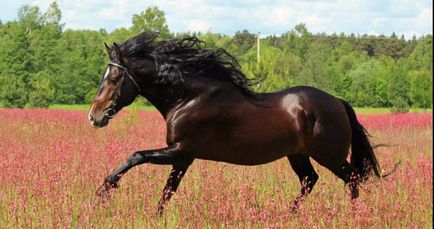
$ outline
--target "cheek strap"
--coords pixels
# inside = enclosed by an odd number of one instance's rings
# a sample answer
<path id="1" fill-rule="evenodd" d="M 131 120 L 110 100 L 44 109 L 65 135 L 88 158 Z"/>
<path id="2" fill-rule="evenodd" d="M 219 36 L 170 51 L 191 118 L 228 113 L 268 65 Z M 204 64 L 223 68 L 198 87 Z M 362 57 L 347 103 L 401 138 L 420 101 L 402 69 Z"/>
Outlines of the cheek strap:
<path id="1" fill-rule="evenodd" d="M 109 62 L 108 65 L 114 66 L 119 68 L 123 70 L 124 70 L 123 76 L 126 72 L 126 74 L 132 82 L 135 85 L 139 92 L 140 95 L 142 92 L 139 85 L 129 73 L 127 68 L 126 67 L 119 64 L 113 62 Z"/>

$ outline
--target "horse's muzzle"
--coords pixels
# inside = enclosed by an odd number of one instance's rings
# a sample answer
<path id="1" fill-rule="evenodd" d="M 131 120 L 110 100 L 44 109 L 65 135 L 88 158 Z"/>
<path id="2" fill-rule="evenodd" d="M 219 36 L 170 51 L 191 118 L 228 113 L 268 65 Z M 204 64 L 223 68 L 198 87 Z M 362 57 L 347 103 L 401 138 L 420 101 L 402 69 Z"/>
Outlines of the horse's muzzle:
<path id="1" fill-rule="evenodd" d="M 94 128 L 101 128 L 108 125 L 109 119 L 109 117 L 105 116 L 103 116 L 100 120 L 96 120 L 92 115 L 89 115 L 89 120 Z"/>

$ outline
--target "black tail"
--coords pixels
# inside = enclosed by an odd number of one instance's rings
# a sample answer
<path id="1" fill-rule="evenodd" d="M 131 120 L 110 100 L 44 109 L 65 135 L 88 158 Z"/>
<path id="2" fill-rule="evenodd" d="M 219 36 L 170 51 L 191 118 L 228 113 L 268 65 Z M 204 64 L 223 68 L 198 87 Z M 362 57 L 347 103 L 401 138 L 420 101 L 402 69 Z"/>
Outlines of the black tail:
<path id="1" fill-rule="evenodd" d="M 377 177 L 381 177 L 381 171 L 380 167 L 373 150 L 373 147 L 370 142 L 368 134 L 366 130 L 358 121 L 354 110 L 348 102 L 341 100 L 344 106 L 350 121 L 352 133 L 351 148 L 351 165 L 355 167 L 359 173 L 361 180 L 366 181 L 372 169 Z"/>

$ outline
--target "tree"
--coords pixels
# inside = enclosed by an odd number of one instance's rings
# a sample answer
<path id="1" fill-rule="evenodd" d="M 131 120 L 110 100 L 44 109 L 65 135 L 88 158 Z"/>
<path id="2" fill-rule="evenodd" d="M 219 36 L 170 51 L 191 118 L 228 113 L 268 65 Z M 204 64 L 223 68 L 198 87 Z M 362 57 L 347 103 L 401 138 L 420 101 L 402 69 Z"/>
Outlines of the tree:
<path id="1" fill-rule="evenodd" d="M 160 10 L 158 7 L 154 6 L 155 7 L 149 7 L 144 11 L 143 11 L 138 14 L 134 14 L 132 20 L 132 24 L 131 30 L 133 34 L 138 34 L 144 31 L 151 31 L 158 32 L 161 39 L 167 39 L 171 37 L 171 35 L 166 22 L 165 15 L 164 11 Z"/>
<path id="2" fill-rule="evenodd" d="M 296 53 L 303 59 L 304 59 L 305 55 L 308 51 L 310 42 L 311 34 L 307 29 L 306 25 L 303 23 L 301 23 L 295 26 L 295 30 L 298 35 L 296 38 L 294 35 L 293 39 L 294 38 L 292 42 L 294 42 L 295 46 Z"/>
<path id="3" fill-rule="evenodd" d="M 107 38 L 108 38 L 108 44 L 113 44 L 111 43 L 116 42 L 120 43 L 125 41 L 129 39 L 132 35 L 131 31 L 125 28 L 119 28 L 112 31 Z"/>
<path id="4" fill-rule="evenodd" d="M 398 62 L 394 67 L 391 73 L 391 79 L 388 86 L 388 92 L 387 96 L 389 101 L 392 106 L 392 112 L 399 113 L 404 112 L 408 112 L 409 108 L 409 100 L 410 102 L 409 96 L 410 84 L 406 75 L 406 72 L 404 68 L 402 63 Z"/>
<path id="5" fill-rule="evenodd" d="M 363 36 L 358 38 L 357 41 L 356 46 L 357 50 L 364 51 L 368 56 L 372 57 L 376 55 L 375 45 L 375 41 L 374 38 L 370 37 L 366 36 L 368 35 L 363 35 Z"/>
<path id="6" fill-rule="evenodd" d="M 106 38 L 101 32 L 85 30 L 67 30 L 62 35 L 59 46 L 62 47 L 62 59 L 59 73 L 57 75 L 56 79 L 53 83 L 56 91 L 54 101 L 55 103 L 70 104 L 81 104 L 85 103 L 87 93 L 97 87 L 101 78 L 101 74 L 106 67 L 107 57 L 103 44 Z"/>
<path id="7" fill-rule="evenodd" d="M 388 64 L 393 64 L 393 59 L 392 62 L 383 61 L 376 59 L 371 59 L 359 64 L 356 68 L 348 72 L 348 76 L 350 81 L 351 82 L 346 95 L 346 99 L 355 106 L 364 107 L 368 106 L 371 107 L 383 107 L 389 102 L 387 93 L 388 85 L 387 75 L 388 75 L 387 69 L 389 68 Z"/>
<path id="8" fill-rule="evenodd" d="M 432 103 L 433 83 L 432 75 L 429 71 L 423 70 L 418 71 L 411 71 L 409 74 L 411 84 L 410 89 L 410 96 L 412 103 L 414 107 L 425 108 L 432 107 Z"/>
<path id="9" fill-rule="evenodd" d="M 297 24 L 294 28 L 295 30 L 299 35 L 300 36 L 309 36 L 310 34 L 310 33 L 307 28 L 305 23 L 299 23 L 301 24 Z"/>
<path id="10" fill-rule="evenodd" d="M 329 35 L 323 33 L 311 34 L 304 23 L 300 23 L 288 32 L 279 36 L 271 35 L 261 39 L 261 61 L 258 65 L 256 58 L 256 35 L 242 29 L 233 36 L 209 32 L 203 33 L 180 32 L 175 37 L 190 36 L 197 36 L 206 42 L 207 48 L 224 48 L 238 59 L 244 73 L 249 76 L 256 76 L 263 80 L 253 90 L 262 91 L 273 91 L 295 85 L 310 85 L 320 88 L 345 99 L 357 106 L 393 106 L 399 109 L 410 106 L 421 107 L 432 107 L 432 35 L 427 35 L 407 41 L 394 34 L 390 36 L 346 35 L 342 33 Z M 164 13 L 156 7 L 150 7 L 132 17 L 133 24 L 131 28 L 119 28 L 110 33 L 102 29 L 97 31 L 87 30 L 63 30 L 62 13 L 55 0 L 45 12 L 34 6 L 23 6 L 18 10 L 18 20 L 0 23 L 0 106 L 17 107 L 46 107 L 51 103 L 88 103 L 93 97 L 107 63 L 107 57 L 103 43 L 122 42 L 143 31 L 156 31 L 161 33 L 159 39 L 171 38 Z"/>
<path id="11" fill-rule="evenodd" d="M 61 11 L 56 1 L 53 1 L 50 5 L 49 7 L 42 17 L 42 20 L 47 24 L 55 24 L 59 25 L 62 15 Z"/>
<path id="12" fill-rule="evenodd" d="M 301 63 L 300 58 L 290 53 L 284 53 L 279 49 L 265 44 L 262 46 L 261 59 L 260 63 L 257 63 L 256 56 L 256 50 L 252 49 L 248 52 L 244 58 L 243 70 L 246 74 L 255 76 L 255 80 L 259 80 L 259 84 L 256 86 L 255 90 L 263 92 L 267 92 L 279 90 L 294 84 L 294 76 L 301 70 Z"/>
<path id="13" fill-rule="evenodd" d="M 242 30 L 244 31 L 239 31 L 235 33 L 234 37 L 232 39 L 235 46 L 237 47 L 235 55 L 240 56 L 247 52 L 250 48 L 255 45 L 256 41 L 256 36 L 253 34 L 249 33 L 249 31 L 247 30 Z"/>
<path id="14" fill-rule="evenodd" d="M 18 12 L 18 22 L 25 28 L 27 33 L 30 35 L 34 32 L 33 31 L 41 27 L 43 19 L 41 14 L 40 11 L 39 7 L 35 6 L 30 6 L 26 5 L 22 7 L 21 7 Z"/>
<path id="15" fill-rule="evenodd" d="M 217 48 L 217 42 L 222 38 L 219 34 L 215 34 L 210 31 L 209 31 L 197 37 L 204 41 L 207 47 L 210 48 Z"/>
<path id="16" fill-rule="evenodd" d="M 337 75 L 332 67 L 330 63 L 329 56 L 331 56 L 331 49 L 325 45 L 318 43 L 313 43 L 304 57 L 305 61 L 303 64 L 303 69 L 297 77 L 296 79 L 296 83 L 302 85 L 306 85 L 319 88 L 331 93 L 335 94 L 336 88 Z"/>
<path id="17" fill-rule="evenodd" d="M 352 79 L 349 75 L 350 72 L 356 69 L 359 65 L 368 60 L 368 56 L 363 52 L 357 51 L 353 51 L 354 49 L 345 45 L 349 43 L 344 42 L 341 47 L 337 49 L 337 60 L 333 65 L 338 78 L 338 81 L 335 88 L 336 90 L 336 95 L 345 98 L 353 97 L 353 91 L 351 88 Z"/>
<path id="18" fill-rule="evenodd" d="M 427 35 L 427 36 L 420 38 L 417 43 L 416 46 L 406 62 L 407 67 L 411 70 L 426 70 L 431 72 L 431 74 L 433 69 L 432 52 L 433 44 L 432 35 Z"/>
<path id="19" fill-rule="evenodd" d="M 27 83 L 25 81 L 25 76 L 20 75 L 16 74 L 12 74 L 6 75 L 2 74 L 0 77 L 0 82 L 1 86 L 0 95 L 2 105 L 6 107 L 10 107 L 23 108 L 26 104 L 28 100 L 28 90 L 26 87 Z"/>
<path id="20" fill-rule="evenodd" d="M 62 25 L 60 25 L 61 16 L 61 12 L 56 2 L 52 2 L 46 12 L 41 17 L 41 26 L 33 32 L 30 38 L 31 40 L 31 49 L 32 51 L 31 60 L 33 68 L 29 75 L 29 94 L 27 107 L 47 107 L 52 102 L 54 90 L 53 85 L 50 81 L 54 82 L 59 72 L 62 51 L 58 44 L 62 33 Z"/>
<path id="21" fill-rule="evenodd" d="M 391 57 L 396 60 L 397 60 L 403 56 L 403 51 L 405 44 L 405 40 L 399 39 L 395 33 L 392 33 L 391 37 L 387 39 L 386 37 L 382 37 L 383 39 L 376 40 L 375 42 L 376 48 L 375 46 L 376 53 L 374 53 L 378 56 L 382 55 L 386 55 Z"/>
<path id="22" fill-rule="evenodd" d="M 30 92 L 29 93 L 29 97 L 28 102 L 25 107 L 39 107 L 48 108 L 51 103 L 54 97 L 54 90 L 52 86 L 50 84 L 50 77 L 48 77 L 48 73 L 43 71 L 39 71 L 34 77 L 34 78 L 31 83 L 32 88 Z"/>
<path id="23" fill-rule="evenodd" d="M 29 73 L 32 69 L 31 54 L 29 51 L 30 43 L 26 32 L 26 28 L 21 24 L 16 22 L 11 22 L 2 27 L 1 33 L 5 33 L 0 39 L 0 100 L 3 105 L 9 107 L 24 107 L 28 99 L 29 83 Z"/>

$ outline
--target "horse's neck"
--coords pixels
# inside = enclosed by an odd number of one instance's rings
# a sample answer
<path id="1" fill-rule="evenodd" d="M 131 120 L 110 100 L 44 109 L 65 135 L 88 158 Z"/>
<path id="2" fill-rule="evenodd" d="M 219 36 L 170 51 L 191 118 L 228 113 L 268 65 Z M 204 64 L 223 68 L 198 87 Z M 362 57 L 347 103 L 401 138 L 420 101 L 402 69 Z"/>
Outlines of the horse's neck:
<path id="1" fill-rule="evenodd" d="M 146 92 L 143 95 L 161 114 L 165 119 L 167 115 L 167 114 L 182 101 L 185 100 L 181 93 L 172 91 L 169 89 L 165 88 L 155 87 L 154 89 Z"/>
<path id="2" fill-rule="evenodd" d="M 165 118 L 170 111 L 174 109 L 179 105 L 187 102 L 192 99 L 199 94 L 206 88 L 206 84 L 203 83 L 205 82 L 185 80 L 182 85 L 179 85 L 172 88 L 168 88 L 171 86 L 165 85 L 156 85 L 152 86 L 150 90 L 146 92 L 143 96 L 156 107 L 156 108 L 162 115 Z"/>
<path id="3" fill-rule="evenodd" d="M 144 96 L 160 113 L 165 119 L 168 113 L 172 108 L 174 106 L 174 102 L 170 101 L 163 97 L 160 97 L 160 95 L 156 96 L 144 95 Z"/>

